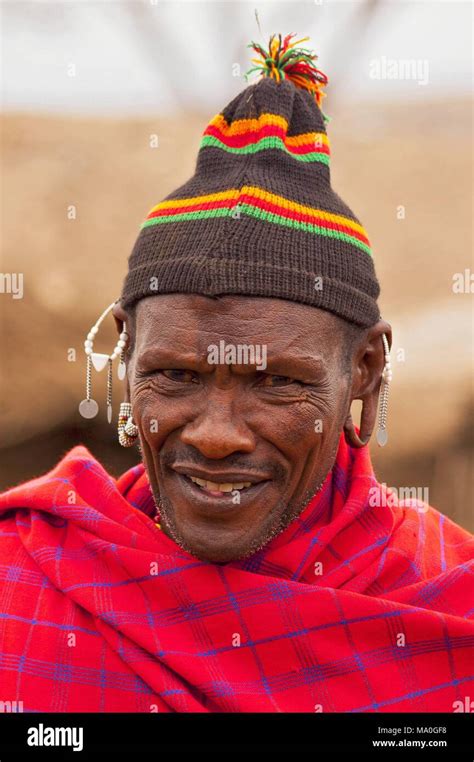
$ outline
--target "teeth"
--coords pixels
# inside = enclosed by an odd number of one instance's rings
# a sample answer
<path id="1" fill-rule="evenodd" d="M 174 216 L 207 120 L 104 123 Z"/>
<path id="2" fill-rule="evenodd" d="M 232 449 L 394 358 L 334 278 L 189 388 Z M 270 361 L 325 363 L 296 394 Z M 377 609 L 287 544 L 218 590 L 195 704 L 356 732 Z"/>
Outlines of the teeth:
<path id="1" fill-rule="evenodd" d="M 223 484 L 219 484 L 218 486 L 218 490 L 224 492 L 231 492 L 233 488 L 232 484 L 230 483 L 225 483 Z M 213 489 L 212 487 L 208 487 L 208 489 Z"/>
<path id="2" fill-rule="evenodd" d="M 201 487 L 205 488 L 211 491 L 230 492 L 234 490 L 240 490 L 251 486 L 251 482 L 233 483 L 217 483 L 210 481 L 204 480 L 190 475 L 190 479 Z"/>

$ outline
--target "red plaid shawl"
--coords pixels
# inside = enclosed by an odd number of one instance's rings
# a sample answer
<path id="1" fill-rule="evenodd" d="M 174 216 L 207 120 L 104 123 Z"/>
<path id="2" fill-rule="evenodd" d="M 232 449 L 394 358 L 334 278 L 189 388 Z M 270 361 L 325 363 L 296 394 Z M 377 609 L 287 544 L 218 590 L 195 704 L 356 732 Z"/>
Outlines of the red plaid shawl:
<path id="1" fill-rule="evenodd" d="M 205 563 L 180 550 L 151 520 L 153 503 L 142 465 L 134 468 L 115 481 L 83 447 L 75 447 L 51 473 L 0 495 L 0 701 L 22 701 L 24 711 L 164 712 L 323 711 L 451 711 L 472 690 L 470 656 L 474 638 L 468 616 L 473 607 L 468 534 L 432 508 L 373 505 L 371 488 L 377 488 L 367 448 L 353 452 L 342 438 L 336 463 L 321 492 L 283 533 L 247 561 L 218 565 Z"/>

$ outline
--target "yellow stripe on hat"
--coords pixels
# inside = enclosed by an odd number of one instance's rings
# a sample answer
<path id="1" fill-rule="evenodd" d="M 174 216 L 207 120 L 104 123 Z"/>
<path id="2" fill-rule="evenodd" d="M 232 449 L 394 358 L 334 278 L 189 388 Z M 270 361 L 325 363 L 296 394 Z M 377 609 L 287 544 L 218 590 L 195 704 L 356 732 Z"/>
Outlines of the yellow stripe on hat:
<path id="1" fill-rule="evenodd" d="M 240 196 L 250 196 L 279 206 L 289 211 L 309 215 L 314 215 L 330 222 L 343 225 L 365 236 L 367 235 L 365 229 L 358 223 L 347 217 L 291 201 L 285 197 L 271 193 L 256 186 L 244 186 L 239 189 L 231 189 L 221 192 L 193 197 L 169 200 L 164 201 L 153 207 L 148 216 L 158 210 L 172 209 L 185 211 L 186 210 L 192 211 L 193 206 L 197 206 L 204 203 L 213 203 L 223 201 L 238 201 Z"/>
<path id="2" fill-rule="evenodd" d="M 265 113 L 260 115 L 258 119 L 243 119 L 234 121 L 229 125 L 223 116 L 219 114 L 210 121 L 208 126 L 216 127 L 225 137 L 233 137 L 243 135 L 247 133 L 257 132 L 264 127 L 269 126 L 275 126 L 287 132 L 288 127 L 288 123 L 284 118 L 274 114 Z M 297 146 L 318 143 L 329 147 L 329 140 L 325 132 L 306 132 L 298 135 L 288 136 L 284 136 L 284 141 L 287 146 Z"/>
<path id="3" fill-rule="evenodd" d="M 284 130 L 288 130 L 288 123 L 285 118 L 275 114 L 265 113 L 256 118 L 250 118 L 235 120 L 229 125 L 222 114 L 217 114 L 209 123 L 209 125 L 217 127 L 221 132 L 227 136 L 233 136 L 243 134 L 247 132 L 256 131 L 265 126 L 276 125 Z"/>
<path id="4" fill-rule="evenodd" d="M 291 146 L 297 146 L 301 145 L 314 144 L 316 143 L 325 145 L 329 147 L 329 140 L 326 134 L 322 133 L 313 132 L 294 136 L 285 136 L 285 144 Z"/>
<path id="5" fill-rule="evenodd" d="M 270 193 L 260 188 L 253 186 L 245 186 L 241 188 L 240 193 L 250 195 L 261 199 L 270 203 L 276 204 L 293 212 L 299 212 L 303 214 L 316 215 L 331 222 L 340 224 L 350 228 L 365 236 L 367 235 L 365 229 L 358 223 L 344 216 L 335 214 L 322 210 L 294 202 L 282 196 Z"/>
<path id="6" fill-rule="evenodd" d="M 149 214 L 151 214 L 159 209 L 176 208 L 183 206 L 188 206 L 197 205 L 203 203 L 227 200 L 234 200 L 238 198 L 240 191 L 239 189 L 232 189 L 221 192 L 193 197 L 168 200 L 163 201 L 154 206 L 150 211 Z"/>

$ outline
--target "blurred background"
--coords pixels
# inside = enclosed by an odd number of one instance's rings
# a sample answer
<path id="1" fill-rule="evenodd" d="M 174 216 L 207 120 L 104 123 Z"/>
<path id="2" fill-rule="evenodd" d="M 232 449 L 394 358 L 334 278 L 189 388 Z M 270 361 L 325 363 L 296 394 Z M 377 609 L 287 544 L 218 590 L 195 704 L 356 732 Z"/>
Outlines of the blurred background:
<path id="1" fill-rule="evenodd" d="M 1 167 L 1 273 L 23 275 L 23 298 L 10 294 L 5 277 L 0 295 L 2 368 L 1 389 L 0 489 L 43 473 L 76 443 L 84 443 L 115 476 L 138 460 L 138 453 L 119 447 L 114 423 L 108 426 L 105 416 L 105 372 L 93 374 L 93 395 L 102 405 L 97 419 L 82 420 L 76 407 L 85 394 L 84 337 L 104 308 L 119 296 L 127 258 L 148 209 L 193 174 L 200 137 L 209 119 L 247 85 L 243 77 L 250 65 L 249 40 L 266 43 L 271 32 L 307 34 L 330 81 L 323 107 L 329 116 L 333 185 L 368 228 L 382 289 L 381 314 L 393 324 L 393 382 L 389 405 L 389 444 L 383 449 L 371 445 L 377 478 L 393 487 L 428 489 L 430 503 L 465 527 L 473 529 L 473 421 L 472 222 L 472 18 L 471 2 L 407 2 L 383 0 L 292 2 L 165 2 L 161 0 L 82 2 L 4 1 L 0 3 L 2 68 Z M 97 338 L 95 351 L 110 352 L 116 340 L 112 318 Z M 114 382 L 115 413 L 121 398 L 119 381 Z"/>

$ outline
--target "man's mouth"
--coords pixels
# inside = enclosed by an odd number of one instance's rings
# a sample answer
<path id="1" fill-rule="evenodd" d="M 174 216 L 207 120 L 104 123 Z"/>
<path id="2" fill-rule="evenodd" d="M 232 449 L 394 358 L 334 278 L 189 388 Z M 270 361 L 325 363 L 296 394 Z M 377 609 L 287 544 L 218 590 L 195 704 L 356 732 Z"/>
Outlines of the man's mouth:
<path id="1" fill-rule="evenodd" d="M 252 482 L 242 482 L 230 483 L 232 482 L 219 483 L 198 478 L 199 477 L 189 476 L 192 482 L 198 485 L 203 491 L 208 492 L 214 495 L 220 495 L 224 493 L 231 493 L 237 490 L 239 492 L 251 486 Z"/>
<path id="2" fill-rule="evenodd" d="M 221 473 L 209 474 L 195 468 L 175 465 L 173 469 L 179 476 L 184 486 L 188 486 L 196 496 L 201 494 L 203 498 L 216 498 L 235 504 L 235 497 L 239 495 L 239 501 L 254 495 L 258 490 L 270 481 L 267 475 Z"/>

